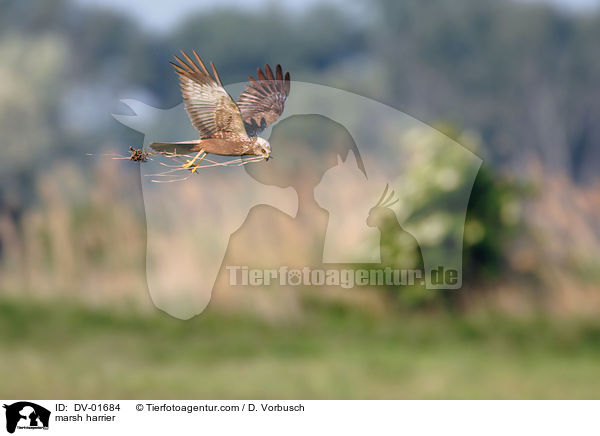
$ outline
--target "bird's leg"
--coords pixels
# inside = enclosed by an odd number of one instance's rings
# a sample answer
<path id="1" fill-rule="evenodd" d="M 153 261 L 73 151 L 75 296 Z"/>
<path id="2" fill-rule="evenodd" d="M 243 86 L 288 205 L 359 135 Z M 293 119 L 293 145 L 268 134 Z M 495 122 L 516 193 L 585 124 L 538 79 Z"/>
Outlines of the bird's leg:
<path id="1" fill-rule="evenodd" d="M 187 160 L 185 164 L 181 166 L 186 169 L 190 169 L 192 173 L 195 173 L 199 167 L 199 163 L 205 158 L 206 154 L 202 148 L 193 158 L 192 160 Z"/>

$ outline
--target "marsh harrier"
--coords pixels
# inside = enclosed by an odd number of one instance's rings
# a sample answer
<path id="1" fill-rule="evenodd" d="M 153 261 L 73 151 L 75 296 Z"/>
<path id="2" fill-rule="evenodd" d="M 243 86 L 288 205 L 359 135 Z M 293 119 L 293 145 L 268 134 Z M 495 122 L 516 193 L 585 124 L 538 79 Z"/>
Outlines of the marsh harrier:
<path id="1" fill-rule="evenodd" d="M 186 110 L 193 126 L 200 134 L 199 140 L 165 143 L 156 142 L 149 145 L 154 151 L 183 154 L 196 153 L 193 159 L 184 164 L 184 168 L 197 169 L 199 163 L 208 153 L 217 155 L 232 156 L 250 155 L 261 156 L 269 160 L 271 149 L 269 142 L 257 135 L 269 125 L 276 121 L 283 112 L 285 101 L 290 91 L 290 72 L 283 74 L 281 66 L 277 64 L 274 75 L 269 65 L 265 65 L 264 72 L 257 68 L 257 80 L 250 76 L 250 81 L 236 103 L 226 91 L 214 65 L 211 61 L 212 76 L 198 54 L 193 50 L 195 61 L 182 51 L 183 60 L 175 56 L 177 63 L 171 62 L 178 74 Z"/>

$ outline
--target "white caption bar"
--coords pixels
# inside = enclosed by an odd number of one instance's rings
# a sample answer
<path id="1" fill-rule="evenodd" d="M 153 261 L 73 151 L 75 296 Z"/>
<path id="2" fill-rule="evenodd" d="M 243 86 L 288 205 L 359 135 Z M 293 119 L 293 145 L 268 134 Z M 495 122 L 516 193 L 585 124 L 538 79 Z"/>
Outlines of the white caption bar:
<path id="1" fill-rule="evenodd" d="M 600 434 L 600 424 L 597 419 L 600 401 L 271 401 L 259 400 L 237 401 L 172 401 L 168 400 L 118 401 L 56 401 L 34 400 L 0 400 L 5 407 L 0 419 L 0 434 L 29 435 L 68 435 L 145 434 L 217 434 L 272 435 L 341 434 L 472 435 L 529 435 Z"/>

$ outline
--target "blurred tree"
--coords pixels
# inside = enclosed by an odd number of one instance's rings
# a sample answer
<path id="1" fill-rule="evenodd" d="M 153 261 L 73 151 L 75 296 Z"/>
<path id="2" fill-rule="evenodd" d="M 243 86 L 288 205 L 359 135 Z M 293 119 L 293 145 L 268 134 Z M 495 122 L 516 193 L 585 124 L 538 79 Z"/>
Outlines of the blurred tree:
<path id="1" fill-rule="evenodd" d="M 429 129 L 406 132 L 405 141 L 408 145 L 407 164 L 402 178 L 405 182 L 402 189 L 397 192 L 401 207 L 400 215 L 405 214 L 404 229 L 411 229 L 421 245 L 421 250 L 428 246 L 430 256 L 436 259 L 443 259 L 448 255 L 447 248 L 462 244 L 463 285 L 473 288 L 482 283 L 496 279 L 509 268 L 510 243 L 523 227 L 521 209 L 525 191 L 523 186 L 502 176 L 485 164 L 481 167 L 472 187 L 467 176 L 470 162 L 459 153 L 453 153 L 447 146 L 447 142 Z M 417 307 L 441 301 L 451 303 L 460 293 L 452 291 L 430 291 L 421 286 L 404 286 L 389 288 L 402 305 Z M 419 268 L 420 248 L 399 238 L 382 239 L 382 252 L 387 253 L 389 266 L 407 265 L 404 267 Z M 437 124 L 438 130 L 473 152 L 480 152 L 481 148 L 478 137 L 469 132 L 464 132 L 449 124 Z M 471 190 L 466 216 L 463 222 L 464 211 L 459 198 L 453 198 Z M 384 228 L 397 226 L 395 214 L 388 214 Z"/>
<path id="2" fill-rule="evenodd" d="M 483 135 L 486 151 L 493 162 L 520 168 L 528 158 L 536 157 L 550 170 L 564 173 L 581 181 L 596 180 L 594 172 L 599 163 L 600 154 L 593 145 L 600 137 L 600 124 L 591 125 L 589 113 L 599 113 L 600 91 L 597 79 L 600 75 L 600 58 L 591 54 L 598 52 L 600 41 L 598 34 L 600 14 L 570 15 L 545 5 L 529 5 L 489 0 L 463 0 L 452 2 L 379 0 L 373 3 L 374 23 L 379 24 L 369 29 L 369 51 L 384 64 L 390 79 L 382 97 L 391 104 L 429 122 L 444 118 L 477 129 Z"/>
<path id="3" fill-rule="evenodd" d="M 234 11 L 221 9 L 193 16 L 176 28 L 170 44 L 174 53 L 181 49 L 190 51 L 194 49 L 206 60 L 212 60 L 217 66 L 224 82 L 246 81 L 249 74 L 254 74 L 257 68 L 267 63 L 274 64 L 280 63 L 288 70 L 293 72 L 293 80 L 302 80 L 302 75 L 314 71 L 324 70 L 343 60 L 356 55 L 364 50 L 364 29 L 351 20 L 339 9 L 329 6 L 319 6 L 302 15 L 293 16 L 281 9 L 273 8 L 258 12 L 252 11 Z"/>
<path id="4" fill-rule="evenodd" d="M 0 159 L 0 205 L 11 209 L 18 208 L 21 200 L 32 196 L 27 190 L 32 187 L 27 180 L 37 168 L 41 160 L 46 159 L 60 135 L 55 108 L 62 88 L 60 77 L 62 73 L 66 54 L 66 43 L 61 37 L 41 37 L 25 39 L 17 36 L 3 38 L 0 42 L 0 58 L 4 59 L 0 67 L 0 130 L 2 134 L 2 159 Z"/>

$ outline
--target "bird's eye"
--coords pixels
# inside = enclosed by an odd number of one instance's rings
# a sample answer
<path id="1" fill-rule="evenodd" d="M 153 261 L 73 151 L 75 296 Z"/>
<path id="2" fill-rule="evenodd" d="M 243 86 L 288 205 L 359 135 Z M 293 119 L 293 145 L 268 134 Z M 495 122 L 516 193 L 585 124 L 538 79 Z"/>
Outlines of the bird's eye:
<path id="1" fill-rule="evenodd" d="M 266 152 L 266 151 L 263 147 L 261 150 L 261 153 L 265 154 Z"/>

